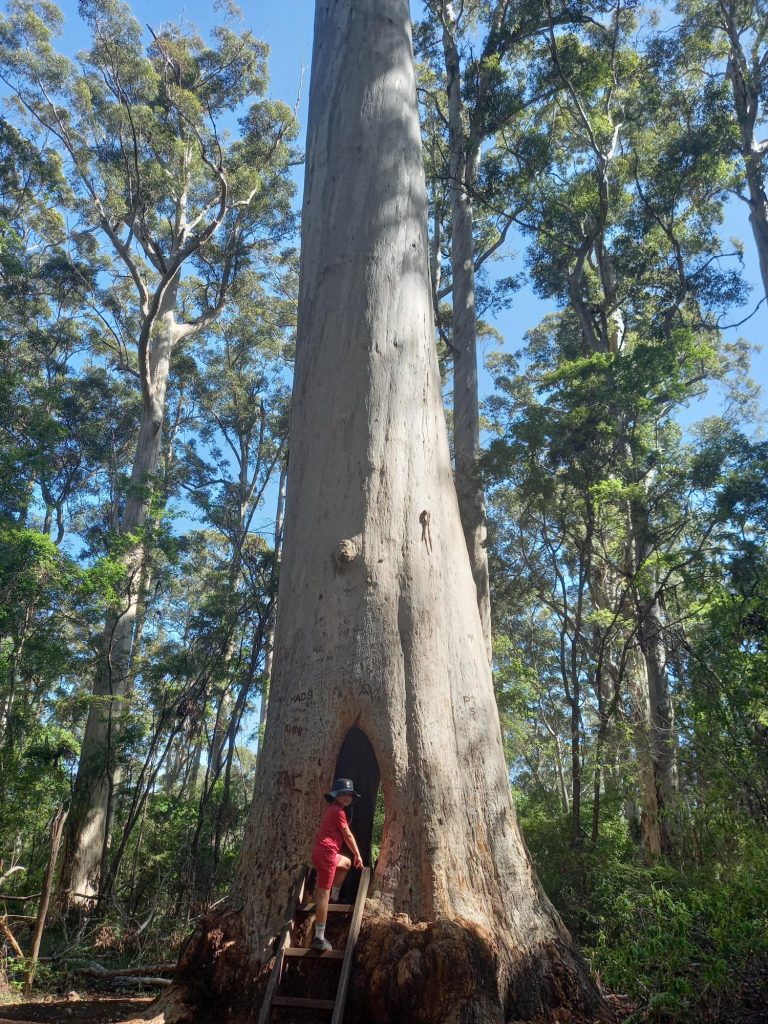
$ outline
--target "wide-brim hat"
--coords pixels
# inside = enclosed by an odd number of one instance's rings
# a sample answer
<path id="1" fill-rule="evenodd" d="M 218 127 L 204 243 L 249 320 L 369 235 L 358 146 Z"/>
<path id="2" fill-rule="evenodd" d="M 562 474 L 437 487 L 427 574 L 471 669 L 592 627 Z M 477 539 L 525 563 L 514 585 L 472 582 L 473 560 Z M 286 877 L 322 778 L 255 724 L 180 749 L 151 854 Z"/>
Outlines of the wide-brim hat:
<path id="1" fill-rule="evenodd" d="M 361 795 L 355 791 L 353 781 L 347 778 L 340 778 L 335 780 L 329 793 L 325 793 L 325 800 L 332 804 L 338 796 L 348 793 L 352 795 L 355 799 L 359 799 Z"/>

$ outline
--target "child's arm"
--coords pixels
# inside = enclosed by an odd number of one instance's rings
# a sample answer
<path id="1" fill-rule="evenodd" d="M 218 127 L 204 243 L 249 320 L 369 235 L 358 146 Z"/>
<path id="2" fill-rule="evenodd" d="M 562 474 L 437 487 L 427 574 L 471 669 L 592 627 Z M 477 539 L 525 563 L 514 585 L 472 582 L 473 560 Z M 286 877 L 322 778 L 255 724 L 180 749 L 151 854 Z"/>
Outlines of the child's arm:
<path id="1" fill-rule="evenodd" d="M 363 868 L 363 862 L 354 836 L 348 825 L 344 825 L 341 829 L 343 835 L 346 843 L 353 855 L 353 864 L 355 868 Z"/>

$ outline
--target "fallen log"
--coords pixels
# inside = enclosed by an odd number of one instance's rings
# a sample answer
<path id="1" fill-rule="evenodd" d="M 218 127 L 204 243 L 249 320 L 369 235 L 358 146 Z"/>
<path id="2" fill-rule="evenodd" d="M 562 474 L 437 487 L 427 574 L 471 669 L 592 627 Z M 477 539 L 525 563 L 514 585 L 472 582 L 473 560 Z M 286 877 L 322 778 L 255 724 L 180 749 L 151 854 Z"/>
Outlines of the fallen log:
<path id="1" fill-rule="evenodd" d="M 123 988 L 148 987 L 169 987 L 173 984 L 172 980 L 156 976 L 127 976 L 123 975 L 114 977 L 110 979 L 110 987 L 114 989 Z"/>
<path id="2" fill-rule="evenodd" d="M 120 977 L 130 977 L 142 975 L 147 976 L 157 974 L 173 974 L 177 968 L 177 963 L 157 963 L 131 968 L 119 968 L 109 969 L 104 967 L 96 962 L 92 962 L 85 966 L 73 968 L 76 972 L 106 979 Z"/>

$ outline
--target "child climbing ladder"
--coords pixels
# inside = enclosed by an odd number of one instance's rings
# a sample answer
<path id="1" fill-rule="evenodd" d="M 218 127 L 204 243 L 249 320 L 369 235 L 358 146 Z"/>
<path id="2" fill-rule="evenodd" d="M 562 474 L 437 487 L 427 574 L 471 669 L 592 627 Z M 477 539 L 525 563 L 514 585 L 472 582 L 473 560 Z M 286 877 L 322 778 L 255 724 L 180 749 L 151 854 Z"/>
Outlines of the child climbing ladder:
<path id="1" fill-rule="evenodd" d="M 363 868 L 363 862 L 354 836 L 349 826 L 346 810 L 359 796 L 351 779 L 339 778 L 333 784 L 331 791 L 325 794 L 325 798 L 330 804 L 322 819 L 316 836 L 312 853 L 312 861 L 317 871 L 315 934 L 311 945 L 314 950 L 328 951 L 333 948 L 325 936 L 329 899 L 338 900 L 340 890 L 350 867 Z M 341 852 L 345 844 L 352 853 L 353 861 Z"/>

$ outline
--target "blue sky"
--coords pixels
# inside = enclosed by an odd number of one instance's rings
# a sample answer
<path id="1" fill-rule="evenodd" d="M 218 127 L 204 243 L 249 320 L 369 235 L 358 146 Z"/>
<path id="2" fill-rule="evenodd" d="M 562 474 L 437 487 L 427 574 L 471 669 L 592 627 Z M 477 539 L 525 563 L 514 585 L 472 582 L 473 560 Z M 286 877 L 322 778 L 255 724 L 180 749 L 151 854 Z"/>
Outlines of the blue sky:
<path id="1" fill-rule="evenodd" d="M 245 9 L 247 26 L 271 46 L 271 96 L 293 105 L 300 96 L 299 117 L 303 129 L 306 121 L 313 28 L 314 0 L 253 0 Z M 553 306 L 540 300 L 530 288 L 524 287 L 515 296 L 513 305 L 496 320 L 494 325 L 503 337 L 504 350 L 513 352 L 523 346 L 525 332 L 537 324 Z M 131 7 L 139 22 L 156 27 L 164 22 L 185 18 L 204 32 L 219 19 L 211 4 L 184 4 L 178 0 L 132 0 Z M 733 199 L 723 229 L 724 237 L 736 236 L 744 242 L 746 276 L 754 288 L 749 306 L 743 310 L 734 310 L 731 321 L 741 320 L 757 303 L 762 292 L 757 263 L 744 205 Z M 61 46 L 70 56 L 88 43 L 77 16 L 77 0 L 66 0 L 60 4 L 67 20 Z M 768 309 L 764 304 L 759 313 L 740 329 L 728 332 L 729 341 L 741 336 L 759 345 L 768 334 Z M 718 395 L 714 394 L 682 415 L 685 425 L 719 411 Z M 273 526 L 275 495 L 270 493 L 253 526 L 270 537 Z M 518 239 L 512 241 L 507 254 L 514 259 L 499 269 L 504 275 L 521 270 L 524 242 Z M 768 387 L 768 351 L 754 355 L 753 376 L 764 388 Z M 487 394 L 492 387 L 488 373 L 481 373 L 481 390 Z M 178 527 L 189 528 L 193 523 L 183 511 Z M 246 735 L 256 724 L 250 715 L 243 728 Z M 304 174 L 300 168 L 295 172 L 300 186 Z"/>
<path id="2" fill-rule="evenodd" d="M 243 5 L 246 25 L 270 45 L 271 96 L 293 105 L 300 96 L 299 117 L 303 128 L 306 120 L 313 27 L 314 0 L 255 0 Z M 133 0 L 130 5 L 139 22 L 156 27 L 166 21 L 185 18 L 205 31 L 219 19 L 211 3 L 184 3 L 179 0 Z M 504 339 L 504 350 L 515 351 L 522 346 L 525 332 L 538 323 L 551 306 L 538 299 L 531 289 L 524 287 L 516 294 L 512 308 L 501 315 L 494 323 Z M 745 275 L 754 288 L 747 307 L 734 311 L 729 323 L 741 320 L 755 307 L 762 293 L 757 262 L 745 205 L 734 198 L 729 206 L 723 232 L 725 238 L 735 236 L 743 241 L 745 253 Z M 71 54 L 87 43 L 77 13 L 77 0 L 65 0 L 60 6 L 65 13 L 66 25 L 61 47 Z M 764 304 L 758 314 L 741 327 L 726 333 L 727 340 L 743 337 L 760 346 L 768 336 L 768 304 Z M 764 389 L 768 388 L 768 349 L 753 356 L 753 375 Z M 697 408 L 691 409 L 685 418 L 690 420 L 717 412 L 719 399 L 714 394 Z M 522 243 L 518 243 L 513 265 L 507 260 L 502 273 L 521 269 Z M 491 385 L 487 373 L 481 376 L 481 387 L 487 390 Z M 514 240 L 507 250 L 511 254 L 516 246 Z M 297 176 L 300 184 L 303 173 L 298 169 Z M 415 2 L 411 9 L 418 14 Z"/>

